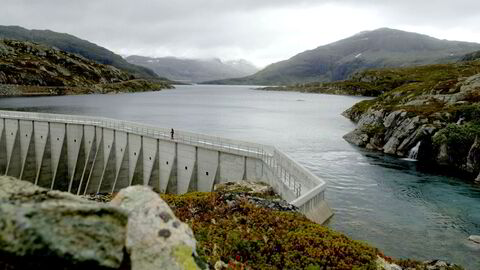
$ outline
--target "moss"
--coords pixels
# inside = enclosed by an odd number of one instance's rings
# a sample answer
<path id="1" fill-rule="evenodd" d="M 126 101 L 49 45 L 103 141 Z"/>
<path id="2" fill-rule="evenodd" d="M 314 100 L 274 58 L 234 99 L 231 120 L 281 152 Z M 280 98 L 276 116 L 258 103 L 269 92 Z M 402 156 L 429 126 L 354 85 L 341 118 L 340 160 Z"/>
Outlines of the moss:
<path id="1" fill-rule="evenodd" d="M 377 134 L 383 134 L 385 131 L 385 127 L 383 124 L 379 123 L 377 124 L 368 124 L 364 125 L 361 127 L 362 131 L 371 137 L 372 137 Z"/>
<path id="2" fill-rule="evenodd" d="M 446 127 L 440 130 L 433 138 L 433 142 L 436 147 L 446 144 L 451 161 L 455 164 L 460 165 L 465 163 L 469 151 L 476 137 L 480 135 L 480 125 L 476 123 L 470 123 L 472 122 L 462 125 L 450 124 Z"/>
<path id="3" fill-rule="evenodd" d="M 273 211 L 268 209 L 256 207 L 245 200 L 240 200 L 233 204 L 223 201 L 220 193 L 201 193 L 197 192 L 178 196 L 172 195 L 162 195 L 163 199 L 171 206 L 178 218 L 190 225 L 198 242 L 197 249 L 198 254 L 212 266 L 219 260 L 223 261 L 241 269 L 248 267 L 255 269 L 304 269 L 308 267 L 312 269 L 375 269 L 376 249 L 360 242 L 352 240 L 321 225 L 313 223 L 299 213 Z"/>
<path id="4" fill-rule="evenodd" d="M 454 116 L 454 119 L 458 119 L 462 118 L 465 120 L 463 121 L 478 123 L 480 122 L 480 104 L 468 104 L 470 105 L 465 105 L 457 106 L 453 107 L 451 111 Z"/>
<path id="5" fill-rule="evenodd" d="M 192 256 L 192 251 L 191 247 L 184 245 L 180 245 L 174 248 L 173 255 L 178 263 L 182 266 L 183 269 L 190 270 L 194 270 L 198 269 L 197 265 L 194 260 Z"/>
<path id="6" fill-rule="evenodd" d="M 440 112 L 446 109 L 444 104 L 443 102 L 439 102 L 436 100 L 432 100 L 422 105 L 410 106 L 406 106 L 402 105 L 393 107 L 397 110 L 400 109 L 406 111 L 408 117 L 421 116 L 427 117 L 435 113 Z"/>
<path id="7" fill-rule="evenodd" d="M 376 100 L 364 100 L 362 101 L 357 103 L 353 106 L 344 112 L 343 115 L 344 115 L 354 121 L 358 121 L 362 114 L 366 113 L 368 110 L 376 104 Z"/>

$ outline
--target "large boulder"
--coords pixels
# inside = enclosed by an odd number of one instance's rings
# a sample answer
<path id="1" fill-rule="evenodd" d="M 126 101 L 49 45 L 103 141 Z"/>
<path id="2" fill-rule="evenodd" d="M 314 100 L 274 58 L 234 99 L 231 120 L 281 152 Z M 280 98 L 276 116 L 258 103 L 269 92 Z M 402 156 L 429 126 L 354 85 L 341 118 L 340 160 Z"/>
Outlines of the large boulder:
<path id="1" fill-rule="evenodd" d="M 103 204 L 88 201 L 67 193 L 47 190 L 36 186 L 28 182 L 22 181 L 9 177 L 0 177 L 0 268 L 13 269 L 114 269 L 120 269 L 127 260 L 124 255 L 124 247 L 128 214 L 118 208 Z"/>
<path id="2" fill-rule="evenodd" d="M 366 146 L 369 141 L 369 136 L 359 128 L 356 128 L 356 129 L 350 132 L 343 136 L 344 139 L 348 142 L 358 146 L 362 147 Z"/>
<path id="3" fill-rule="evenodd" d="M 132 270 L 169 269 L 198 269 L 192 255 L 196 250 L 196 241 L 191 230 L 188 226 L 177 219 L 167 204 L 154 192 L 149 187 L 143 186 L 132 186 L 120 191 L 110 203 L 111 205 L 118 206 L 126 210 L 129 215 L 126 247 L 130 257 Z"/>

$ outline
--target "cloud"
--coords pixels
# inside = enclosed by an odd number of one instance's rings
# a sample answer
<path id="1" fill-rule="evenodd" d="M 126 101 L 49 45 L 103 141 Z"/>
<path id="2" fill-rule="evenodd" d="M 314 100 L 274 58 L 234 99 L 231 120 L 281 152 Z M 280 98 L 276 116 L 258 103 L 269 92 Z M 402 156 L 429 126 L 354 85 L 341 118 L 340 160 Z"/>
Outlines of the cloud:
<path id="1" fill-rule="evenodd" d="M 322 0 L 178 0 L 174 1 L 154 0 L 84 0 L 80 1 L 50 0 L 2 0 L 2 8 L 0 12 L 0 24 L 9 25 L 18 25 L 35 29 L 49 29 L 73 34 L 123 54 L 140 54 L 152 56 L 176 55 L 186 57 L 200 57 L 245 58 L 261 65 L 288 58 L 299 52 L 346 37 L 362 30 L 378 28 L 383 26 L 421 32 L 443 38 L 467 40 L 480 42 L 480 17 L 478 13 L 480 2 L 468 0 L 449 1 L 445 0 L 402 1 L 378 0 Z"/>

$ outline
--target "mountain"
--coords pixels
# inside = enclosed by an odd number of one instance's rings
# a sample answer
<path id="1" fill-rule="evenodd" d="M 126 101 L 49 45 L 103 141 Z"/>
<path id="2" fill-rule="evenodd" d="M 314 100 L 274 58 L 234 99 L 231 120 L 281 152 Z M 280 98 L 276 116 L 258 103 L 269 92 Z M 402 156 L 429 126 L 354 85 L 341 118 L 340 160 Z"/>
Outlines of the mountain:
<path id="1" fill-rule="evenodd" d="M 126 58 L 127 62 L 152 69 L 157 75 L 176 81 L 191 82 L 196 83 L 211 80 L 216 80 L 246 76 L 253 74 L 259 70 L 256 67 L 250 63 L 244 60 L 224 61 L 217 59 L 186 59 L 171 57 L 153 58 L 133 55 Z"/>
<path id="2" fill-rule="evenodd" d="M 298 54 L 287 60 L 272 64 L 253 75 L 242 78 L 210 82 L 220 84 L 245 84 L 260 85 L 287 84 L 311 82 L 327 82 L 347 79 L 352 74 L 367 69 L 389 67 L 415 66 L 440 63 L 446 63 L 458 61 L 466 54 L 480 49 L 480 44 L 474 43 L 442 40 L 420 34 L 385 28 L 362 32 L 348 38 Z"/>
<path id="3" fill-rule="evenodd" d="M 113 66 L 101 64 L 67 52 L 36 43 L 23 41 L 0 39 L 0 96 L 39 95 L 51 95 L 97 93 L 118 92 L 125 92 L 157 90 L 171 86 L 161 82 L 152 82 L 142 79 L 137 79 L 132 75 Z"/>
<path id="4" fill-rule="evenodd" d="M 130 64 L 120 56 L 106 49 L 95 44 L 68 34 L 55 32 L 48 30 L 30 30 L 17 26 L 0 26 L 0 39 L 10 39 L 35 42 L 60 49 L 60 50 L 80 55 L 90 60 L 92 60 L 102 64 L 111 65 L 135 75 L 136 77 L 152 79 L 159 79 L 157 75 L 152 71 L 146 68 Z"/>

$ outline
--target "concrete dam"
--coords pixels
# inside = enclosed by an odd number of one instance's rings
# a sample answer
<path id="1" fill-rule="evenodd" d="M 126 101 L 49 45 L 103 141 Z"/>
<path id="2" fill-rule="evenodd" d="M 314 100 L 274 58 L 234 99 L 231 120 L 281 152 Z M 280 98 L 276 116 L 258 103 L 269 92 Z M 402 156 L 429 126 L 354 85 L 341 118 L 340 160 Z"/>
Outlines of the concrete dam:
<path id="1" fill-rule="evenodd" d="M 322 224 L 333 214 L 324 198 L 326 183 L 275 147 L 175 130 L 174 137 L 171 137 L 170 130 L 124 121 L 95 117 L 22 112 L 0 111 L 0 173 L 34 183 L 42 187 L 69 192 L 80 195 L 95 193 L 112 193 L 131 185 L 148 185 L 158 192 L 182 194 L 193 191 L 211 192 L 216 183 L 244 180 L 268 183 L 284 199 L 295 206 L 310 219 Z"/>

